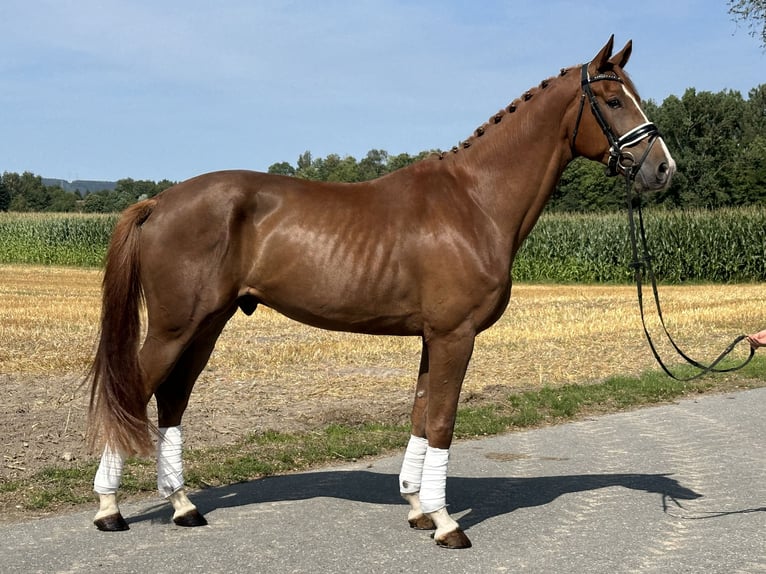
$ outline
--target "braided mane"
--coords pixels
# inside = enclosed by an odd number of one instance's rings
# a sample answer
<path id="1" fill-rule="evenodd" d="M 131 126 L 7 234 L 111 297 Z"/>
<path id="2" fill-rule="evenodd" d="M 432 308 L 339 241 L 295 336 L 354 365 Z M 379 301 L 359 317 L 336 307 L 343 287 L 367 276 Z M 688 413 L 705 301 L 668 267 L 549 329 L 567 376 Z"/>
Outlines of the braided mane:
<path id="1" fill-rule="evenodd" d="M 439 159 L 443 159 L 449 153 L 456 153 L 463 149 L 467 149 L 474 145 L 478 139 L 482 137 L 496 125 L 503 121 L 506 116 L 514 114 L 519 108 L 531 100 L 542 91 L 546 90 L 549 86 L 559 78 L 566 76 L 573 68 L 562 68 L 558 76 L 549 78 L 542 81 L 539 85 L 528 90 L 505 107 L 492 116 L 484 123 L 475 130 L 472 135 L 455 146 L 448 152 L 440 152 L 438 155 Z"/>

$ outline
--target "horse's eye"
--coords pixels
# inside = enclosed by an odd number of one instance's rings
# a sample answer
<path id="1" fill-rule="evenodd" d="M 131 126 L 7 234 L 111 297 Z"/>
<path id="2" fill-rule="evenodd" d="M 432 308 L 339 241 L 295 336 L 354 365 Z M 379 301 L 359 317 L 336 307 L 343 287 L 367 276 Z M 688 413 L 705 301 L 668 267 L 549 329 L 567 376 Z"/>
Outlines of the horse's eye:
<path id="1" fill-rule="evenodd" d="M 617 109 L 621 107 L 622 107 L 621 101 L 617 98 L 612 98 L 608 100 L 607 101 L 607 105 L 612 109 Z"/>

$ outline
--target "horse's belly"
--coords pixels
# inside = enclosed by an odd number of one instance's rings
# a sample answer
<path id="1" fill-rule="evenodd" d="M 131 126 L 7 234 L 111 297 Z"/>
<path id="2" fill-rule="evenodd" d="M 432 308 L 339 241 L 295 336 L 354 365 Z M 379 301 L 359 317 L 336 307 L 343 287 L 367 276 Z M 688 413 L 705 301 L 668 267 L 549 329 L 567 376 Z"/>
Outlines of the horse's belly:
<path id="1" fill-rule="evenodd" d="M 261 258 L 248 277 L 248 291 L 264 304 L 295 320 L 321 328 L 355 332 L 411 334 L 419 330 L 420 301 L 413 278 L 396 265 L 385 266 L 354 264 L 349 260 L 343 261 L 324 260 L 314 257 L 293 257 Z"/>
<path id="2" fill-rule="evenodd" d="M 293 319 L 306 324 L 325 329 L 372 334 L 413 335 L 422 333 L 422 322 L 418 311 L 394 303 L 390 304 L 373 298 L 362 300 L 355 298 L 351 300 L 330 298 L 322 300 L 307 298 L 299 300 L 289 300 L 278 296 L 273 298 L 267 297 L 263 299 L 264 304 Z"/>

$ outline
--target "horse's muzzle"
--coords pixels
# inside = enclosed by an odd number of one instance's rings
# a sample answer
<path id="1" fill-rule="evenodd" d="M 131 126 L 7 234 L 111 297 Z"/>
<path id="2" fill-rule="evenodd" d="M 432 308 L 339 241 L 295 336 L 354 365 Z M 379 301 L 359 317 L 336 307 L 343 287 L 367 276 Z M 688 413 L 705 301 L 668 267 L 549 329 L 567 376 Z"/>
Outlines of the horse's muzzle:
<path id="1" fill-rule="evenodd" d="M 664 143 L 660 140 L 661 145 L 656 147 L 656 151 L 661 152 L 657 158 L 653 157 L 656 153 L 650 153 L 637 172 L 636 182 L 643 191 L 658 191 L 668 187 L 676 170 L 676 163 L 666 150 Z"/>

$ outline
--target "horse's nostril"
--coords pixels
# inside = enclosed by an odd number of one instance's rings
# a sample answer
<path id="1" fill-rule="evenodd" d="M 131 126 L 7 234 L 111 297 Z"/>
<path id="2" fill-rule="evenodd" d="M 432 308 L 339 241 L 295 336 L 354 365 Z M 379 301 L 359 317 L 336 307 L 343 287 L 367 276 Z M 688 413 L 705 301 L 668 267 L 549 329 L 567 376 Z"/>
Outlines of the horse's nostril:
<path id="1" fill-rule="evenodd" d="M 656 179 L 658 183 L 663 185 L 667 183 L 670 179 L 672 170 L 668 162 L 663 162 L 658 165 L 656 175 Z"/>

